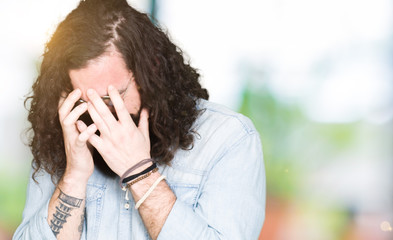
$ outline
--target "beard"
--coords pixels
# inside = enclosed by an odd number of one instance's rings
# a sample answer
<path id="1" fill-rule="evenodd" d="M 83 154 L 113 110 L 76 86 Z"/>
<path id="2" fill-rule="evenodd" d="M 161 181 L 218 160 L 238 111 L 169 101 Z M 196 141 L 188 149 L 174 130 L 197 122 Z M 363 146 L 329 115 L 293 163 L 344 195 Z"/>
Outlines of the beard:
<path id="1" fill-rule="evenodd" d="M 118 175 L 112 171 L 96 148 L 95 148 L 89 144 L 91 146 L 91 150 L 95 167 L 96 168 L 104 175 L 111 178 L 114 178 Z M 87 126 L 89 126 L 94 123 L 94 122 L 88 113 L 88 111 L 80 116 L 79 120 L 83 121 L 86 125 Z M 130 116 L 136 125 L 138 126 L 140 115 L 141 110 L 139 110 L 137 114 L 130 114 Z M 117 114 L 113 111 L 112 113 L 117 121 L 118 119 Z M 100 132 L 97 130 L 95 134 L 99 135 L 100 137 Z"/>

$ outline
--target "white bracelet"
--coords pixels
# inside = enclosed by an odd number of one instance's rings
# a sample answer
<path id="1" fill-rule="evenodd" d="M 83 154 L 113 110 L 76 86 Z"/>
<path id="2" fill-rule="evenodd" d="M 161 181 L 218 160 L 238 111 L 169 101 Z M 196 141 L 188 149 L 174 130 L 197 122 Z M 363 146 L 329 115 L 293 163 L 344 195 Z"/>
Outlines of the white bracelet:
<path id="1" fill-rule="evenodd" d="M 136 202 L 135 209 L 138 209 L 142 203 L 143 203 L 156 187 L 158 185 L 160 181 L 166 178 L 164 175 L 161 175 L 153 184 L 149 189 L 137 203 Z"/>

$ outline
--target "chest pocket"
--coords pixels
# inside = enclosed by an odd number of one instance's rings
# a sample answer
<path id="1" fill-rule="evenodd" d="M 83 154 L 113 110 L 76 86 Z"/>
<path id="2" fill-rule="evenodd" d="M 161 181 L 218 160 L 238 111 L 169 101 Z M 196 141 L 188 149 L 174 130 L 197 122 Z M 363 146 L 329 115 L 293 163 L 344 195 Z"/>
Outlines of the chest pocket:
<path id="1" fill-rule="evenodd" d="M 176 196 L 178 200 L 186 204 L 191 206 L 196 202 L 197 198 L 198 189 L 199 185 L 189 184 L 172 184 L 168 183 L 170 187 Z"/>
<path id="2" fill-rule="evenodd" d="M 87 185 L 86 198 L 86 206 L 85 219 L 86 223 L 85 224 L 87 227 L 86 232 L 86 236 L 87 240 L 97 239 L 101 220 L 103 207 L 104 202 L 103 204 L 105 189 L 105 185 L 96 184 L 92 184 L 88 183 Z"/>
<path id="3" fill-rule="evenodd" d="M 200 188 L 201 182 L 206 173 L 206 172 L 195 167 L 183 161 L 178 161 L 174 160 L 170 166 L 166 166 L 159 171 L 168 178 L 165 179 L 167 183 L 176 196 L 178 200 L 189 206 L 196 206 L 196 202 L 198 201 L 199 190 Z M 181 157 L 177 159 L 186 159 Z"/>

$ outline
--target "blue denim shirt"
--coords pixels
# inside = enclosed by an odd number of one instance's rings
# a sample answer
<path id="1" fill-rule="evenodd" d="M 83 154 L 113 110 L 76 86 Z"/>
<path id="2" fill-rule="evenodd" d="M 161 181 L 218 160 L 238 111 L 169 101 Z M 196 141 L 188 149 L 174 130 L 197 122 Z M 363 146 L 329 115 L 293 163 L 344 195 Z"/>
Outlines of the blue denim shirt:
<path id="1" fill-rule="evenodd" d="M 205 109 L 194 124 L 194 128 L 198 133 L 195 137 L 194 147 L 190 150 L 178 150 L 170 166 L 159 166 L 159 172 L 166 176 L 166 181 L 174 193 L 177 199 L 158 237 L 159 240 L 243 239 L 248 240 L 257 240 L 265 218 L 265 196 L 266 190 L 263 157 L 260 138 L 251 121 L 242 115 L 231 111 L 222 106 L 203 100 L 199 100 L 198 109 Z M 81 239 L 93 240 L 124 239 L 142 240 L 151 239 L 144 225 L 131 197 L 131 207 L 127 210 L 124 206 L 126 202 L 124 193 L 118 185 L 118 178 L 109 178 L 96 169 L 87 184 L 85 224 Z M 22 222 L 14 234 L 13 239 L 56 239 L 47 223 L 48 205 L 55 188 L 47 172 L 41 171 L 37 176 L 38 184 L 31 180 L 28 185 L 26 202 Z"/>

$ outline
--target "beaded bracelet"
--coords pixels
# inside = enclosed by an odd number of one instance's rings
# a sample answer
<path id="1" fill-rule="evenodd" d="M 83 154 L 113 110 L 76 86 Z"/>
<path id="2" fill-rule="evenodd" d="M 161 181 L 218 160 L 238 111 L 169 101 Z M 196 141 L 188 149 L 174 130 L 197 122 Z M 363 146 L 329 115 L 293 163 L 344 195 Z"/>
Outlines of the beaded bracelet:
<path id="1" fill-rule="evenodd" d="M 138 182 L 148 177 L 153 173 L 157 172 L 158 170 L 158 168 L 154 168 L 153 170 L 149 172 L 144 175 L 140 176 L 142 177 L 137 178 L 134 180 L 128 183 L 127 184 L 128 188 L 129 187 Z"/>

